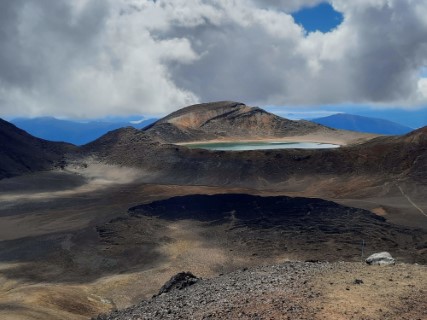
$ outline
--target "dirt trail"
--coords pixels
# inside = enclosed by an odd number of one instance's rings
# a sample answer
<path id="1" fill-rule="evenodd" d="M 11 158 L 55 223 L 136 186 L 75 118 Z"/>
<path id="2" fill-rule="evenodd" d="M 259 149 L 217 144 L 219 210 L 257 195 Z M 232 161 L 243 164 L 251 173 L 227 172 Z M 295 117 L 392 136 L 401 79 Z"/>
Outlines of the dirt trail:
<path id="1" fill-rule="evenodd" d="M 396 184 L 398 188 L 402 194 L 414 208 L 418 210 L 422 214 L 427 217 L 427 215 L 422 208 L 421 208 L 416 204 L 415 204 L 409 196 L 405 193 L 401 187 L 401 186 L 396 183 Z"/>

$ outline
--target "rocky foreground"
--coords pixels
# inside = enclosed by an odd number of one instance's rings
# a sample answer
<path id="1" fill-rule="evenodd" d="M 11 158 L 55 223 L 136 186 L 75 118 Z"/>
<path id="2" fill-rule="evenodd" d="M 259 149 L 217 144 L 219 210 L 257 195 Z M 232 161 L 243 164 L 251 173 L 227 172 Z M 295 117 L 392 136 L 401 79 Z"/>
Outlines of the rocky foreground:
<path id="1" fill-rule="evenodd" d="M 324 262 L 289 262 L 278 265 L 243 269 L 232 273 L 205 280 L 192 278 L 187 275 L 184 280 L 184 284 L 175 285 L 171 292 L 163 287 L 161 294 L 128 309 L 113 312 L 109 315 L 99 315 L 97 320 L 158 319 L 427 319 L 427 267 L 423 265 L 398 264 L 390 266 L 370 266 L 363 263 L 347 262 L 328 263 Z"/>

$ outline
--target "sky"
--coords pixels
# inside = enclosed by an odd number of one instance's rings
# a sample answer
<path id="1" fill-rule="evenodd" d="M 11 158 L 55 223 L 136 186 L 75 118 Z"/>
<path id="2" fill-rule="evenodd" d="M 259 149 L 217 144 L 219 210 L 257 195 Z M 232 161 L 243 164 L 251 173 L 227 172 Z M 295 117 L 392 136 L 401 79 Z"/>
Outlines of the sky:
<path id="1" fill-rule="evenodd" d="M 97 118 L 109 115 L 164 114 L 194 103 L 223 100 L 239 101 L 250 105 L 311 110 L 333 109 L 352 112 L 355 106 L 366 106 L 374 110 L 427 110 L 427 1 L 409 0 L 332 0 L 328 2 L 314 0 L 22 0 L 0 1 L 0 117 L 23 116 L 49 116 L 79 118 Z"/>

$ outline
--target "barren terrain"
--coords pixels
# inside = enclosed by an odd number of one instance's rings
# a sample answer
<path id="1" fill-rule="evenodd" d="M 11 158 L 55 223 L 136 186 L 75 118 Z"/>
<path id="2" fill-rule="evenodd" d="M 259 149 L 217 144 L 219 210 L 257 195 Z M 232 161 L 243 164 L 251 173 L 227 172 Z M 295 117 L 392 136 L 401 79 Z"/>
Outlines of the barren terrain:
<path id="1" fill-rule="evenodd" d="M 180 290 L 175 290 L 161 295 L 125 310 L 115 312 L 107 316 L 100 316 L 98 320 L 159 319 L 293 319 L 308 320 L 333 319 L 374 320 L 387 319 L 394 320 L 425 319 L 427 315 L 427 305 L 425 299 L 427 288 L 426 266 L 400 264 L 388 267 L 369 266 L 361 263 L 290 263 L 281 264 L 240 270 L 226 275 L 222 275 L 206 280 L 200 280 L 191 286 Z"/>
<path id="2" fill-rule="evenodd" d="M 406 196 L 394 185 L 374 186 L 370 188 L 368 182 L 333 178 L 329 180 L 312 177 L 294 179 L 284 182 L 276 189 L 255 190 L 243 188 L 167 185 L 150 184 L 150 178 L 145 172 L 111 166 L 105 167 L 95 164 L 80 168 L 73 167 L 66 171 L 40 173 L 0 181 L 1 194 L 0 203 L 0 315 L 2 319 L 85 319 L 113 308 L 124 308 L 136 303 L 142 299 L 151 297 L 171 275 L 186 269 L 205 278 L 245 267 L 278 263 L 289 260 L 304 260 L 311 257 L 289 241 L 288 248 L 278 242 L 275 248 L 266 246 L 268 237 L 260 233 L 239 247 L 236 236 L 224 237 L 227 224 L 206 228 L 206 222 L 190 220 L 169 221 L 153 217 L 137 218 L 138 223 L 117 224 L 118 231 L 123 232 L 124 238 L 100 237 L 99 226 L 108 226 L 109 221 L 118 217 L 127 217 L 127 210 L 131 207 L 175 196 L 198 194 L 242 193 L 260 195 L 285 195 L 329 198 L 344 204 L 352 204 L 361 208 L 369 209 L 396 224 L 427 228 L 426 217 L 409 202 L 407 196 L 421 209 L 426 210 L 427 204 L 422 195 L 424 189 L 406 185 L 404 181 L 399 183 Z M 340 260 L 338 246 L 331 242 L 326 247 L 318 246 L 318 254 L 327 256 L 331 250 L 335 250 L 332 259 Z M 344 188 L 350 182 L 364 191 L 353 192 Z M 383 249 L 393 252 L 393 246 L 385 245 Z M 272 255 L 266 254 L 265 249 L 274 251 Z M 407 262 L 415 262 L 408 258 L 401 257 Z M 425 252 L 425 248 L 419 248 L 419 253 Z M 367 252 L 374 250 L 367 245 Z M 117 180 L 117 175 L 124 179 Z"/>
<path id="3" fill-rule="evenodd" d="M 425 291 L 425 267 L 405 265 L 383 270 L 400 272 L 392 291 L 380 270 L 353 264 L 373 252 L 387 250 L 401 263 L 425 263 L 427 259 L 427 166 L 427 128 L 422 128 L 404 136 L 374 138 L 331 129 L 304 121 L 294 122 L 239 103 L 222 102 L 188 107 L 166 117 L 144 131 L 128 128 L 113 131 L 82 147 L 53 143 L 34 138 L 4 121 L 0 122 L 1 135 L 0 202 L 0 319 L 87 319 L 100 313 L 128 307 L 152 296 L 174 274 L 186 270 L 204 278 L 210 278 L 238 270 L 299 260 L 353 261 L 351 264 L 298 265 L 319 276 L 301 291 L 295 291 L 295 300 L 286 311 L 275 303 L 258 303 L 259 291 L 253 301 L 243 305 L 253 318 L 259 312 L 278 318 L 278 312 L 291 316 L 293 309 L 310 318 L 332 315 L 337 319 L 349 317 L 348 311 L 360 318 L 400 317 L 405 309 L 412 316 L 422 318 L 420 297 Z M 218 139 L 252 139 L 302 139 L 343 144 L 343 147 L 332 150 L 275 150 L 228 152 L 191 149 L 171 143 Z M 360 272 L 368 283 L 382 284 L 368 307 L 354 310 L 366 293 L 346 288 L 350 280 Z M 220 316 L 235 316 L 234 307 L 229 310 L 218 309 Z M 334 299 L 344 301 L 339 308 L 333 303 Z M 310 296 L 321 297 L 312 304 Z M 412 271 L 405 275 L 401 267 Z M 325 283 L 340 284 L 329 287 Z M 366 244 L 362 255 L 361 244 Z"/>

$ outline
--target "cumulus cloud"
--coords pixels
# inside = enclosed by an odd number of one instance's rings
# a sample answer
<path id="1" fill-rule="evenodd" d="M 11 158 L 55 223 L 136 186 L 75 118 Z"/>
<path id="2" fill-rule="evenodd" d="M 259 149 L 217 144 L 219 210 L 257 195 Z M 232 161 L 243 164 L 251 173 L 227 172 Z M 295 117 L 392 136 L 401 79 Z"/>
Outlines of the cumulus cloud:
<path id="1" fill-rule="evenodd" d="M 323 1 L 311 0 L 239 0 L 78 0 L 74 1 L 16 0 L 0 2 L 0 115 L 50 115 L 80 117 L 92 117 L 110 114 L 153 113 L 167 112 L 195 102 L 230 99 L 260 105 L 304 105 L 354 103 L 369 103 L 385 105 L 419 106 L 427 103 L 427 81 L 420 78 L 420 68 L 427 66 L 427 5 L 424 1 L 398 0 L 362 0 L 358 1 L 332 0 L 331 4 L 344 15 L 344 23 L 328 33 L 315 32 L 307 34 L 293 19 L 290 13 L 304 6 L 313 6 Z"/>

